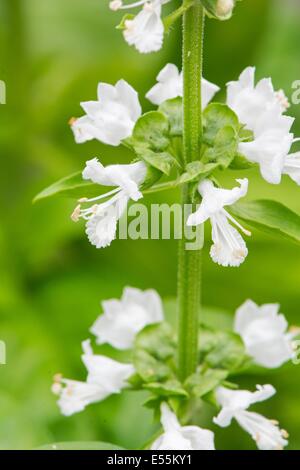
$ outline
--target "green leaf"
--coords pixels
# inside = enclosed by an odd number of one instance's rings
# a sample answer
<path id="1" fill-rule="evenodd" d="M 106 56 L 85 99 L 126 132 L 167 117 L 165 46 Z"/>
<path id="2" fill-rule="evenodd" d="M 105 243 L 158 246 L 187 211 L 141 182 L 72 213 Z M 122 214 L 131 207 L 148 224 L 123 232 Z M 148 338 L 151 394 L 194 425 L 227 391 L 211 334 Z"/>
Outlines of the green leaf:
<path id="1" fill-rule="evenodd" d="M 77 442 L 63 442 L 45 445 L 38 448 L 35 450 L 51 450 L 55 451 L 66 450 L 126 450 L 113 444 L 104 442 L 90 441 L 85 442 L 83 441 L 79 441 Z"/>
<path id="2" fill-rule="evenodd" d="M 230 211 L 233 215 L 246 222 L 248 225 L 268 233 L 275 235 L 280 235 L 295 242 L 300 242 L 300 216 L 282 204 L 278 202 L 270 200 L 259 200 L 257 201 L 253 201 L 237 203 L 230 207 Z"/>
<path id="3" fill-rule="evenodd" d="M 144 147 L 152 150 L 155 152 L 162 152 L 167 149 L 170 143 L 169 138 L 169 123 L 167 117 L 162 113 L 158 111 L 152 111 L 145 114 L 139 118 L 134 127 L 132 136 L 124 141 L 134 148 Z"/>
<path id="4" fill-rule="evenodd" d="M 230 331 L 221 331 L 201 325 L 199 333 L 200 355 L 199 362 L 205 364 L 209 367 L 216 369 L 225 369 L 231 373 L 239 370 L 248 358 L 246 354 L 244 345 L 240 336 Z"/>
<path id="5" fill-rule="evenodd" d="M 33 202 L 37 202 L 43 199 L 56 196 L 61 196 L 75 198 L 77 199 L 83 197 L 93 197 L 101 194 L 101 190 L 100 186 L 82 179 L 82 172 L 77 172 L 58 181 L 48 187 L 42 191 L 34 198 Z"/>
<path id="6" fill-rule="evenodd" d="M 158 323 L 160 324 L 150 325 L 144 328 L 137 336 L 135 342 L 135 348 L 144 350 L 150 354 L 154 357 L 159 360 L 165 360 L 170 358 L 175 355 L 176 344 L 171 326 L 167 323 Z"/>
<path id="7" fill-rule="evenodd" d="M 187 379 L 186 384 L 187 388 L 191 390 L 191 392 L 195 397 L 200 398 L 213 390 L 217 387 L 227 378 L 228 374 L 228 370 L 218 369 L 209 369 L 203 372 L 202 373 L 201 368 L 199 371 L 191 376 Z"/>
<path id="8" fill-rule="evenodd" d="M 202 162 L 198 161 L 194 161 L 186 165 L 186 171 L 179 177 L 178 182 L 180 184 L 197 181 L 200 180 L 200 177 L 204 179 L 208 176 L 218 167 L 218 163 L 211 163 L 205 164 Z"/>
<path id="9" fill-rule="evenodd" d="M 176 98 L 166 101 L 160 105 L 159 110 L 162 113 L 168 118 L 170 129 L 170 135 L 175 137 L 176 136 L 182 136 L 183 130 L 183 105 L 181 96 Z"/>
<path id="10" fill-rule="evenodd" d="M 226 127 L 232 127 L 238 136 L 240 126 L 238 118 L 234 112 L 227 105 L 218 103 L 213 103 L 208 105 L 203 114 L 204 128 L 203 140 L 206 143 L 213 146 L 217 135 L 220 130 Z"/>

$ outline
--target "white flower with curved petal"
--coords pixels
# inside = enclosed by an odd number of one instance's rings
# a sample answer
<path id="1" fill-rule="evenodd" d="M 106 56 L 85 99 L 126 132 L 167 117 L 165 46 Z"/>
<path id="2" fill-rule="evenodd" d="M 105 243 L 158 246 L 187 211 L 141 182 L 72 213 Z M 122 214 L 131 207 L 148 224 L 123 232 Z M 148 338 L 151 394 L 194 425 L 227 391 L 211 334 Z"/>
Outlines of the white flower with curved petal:
<path id="1" fill-rule="evenodd" d="M 248 129 L 253 131 L 254 140 L 250 142 L 241 142 L 238 149 L 249 161 L 259 164 L 262 177 L 268 182 L 272 184 L 279 184 L 281 180 L 281 176 L 284 171 L 284 166 L 295 136 L 290 131 L 294 121 L 291 117 L 281 115 L 290 106 L 282 90 L 275 92 L 272 83 L 271 79 L 263 79 L 255 86 L 254 78 L 255 72 L 255 68 L 249 66 L 240 76 L 239 81 L 228 83 L 227 96 L 227 103 L 235 112 L 239 118 L 240 122 Z"/>
<path id="2" fill-rule="evenodd" d="M 162 5 L 169 2 L 171 0 L 142 0 L 131 4 L 121 5 L 116 8 L 117 4 L 113 2 L 114 9 L 127 9 L 134 8 L 140 6 L 144 7 L 136 16 L 131 19 L 126 19 L 124 23 L 124 28 L 123 35 L 128 44 L 134 46 L 139 52 L 144 53 L 156 52 L 161 49 L 164 37 L 164 25 L 161 17 Z"/>
<path id="3" fill-rule="evenodd" d="M 166 403 L 162 403 L 161 408 L 161 423 L 165 432 L 151 445 L 151 450 L 215 450 L 214 443 L 214 436 L 213 432 L 196 426 L 181 426 L 175 414 L 170 409 Z"/>
<path id="4" fill-rule="evenodd" d="M 276 119 L 278 114 L 281 114 L 283 110 L 282 107 L 283 99 L 281 90 L 279 95 L 275 92 L 270 78 L 262 79 L 255 87 L 255 67 L 247 67 L 241 74 L 238 81 L 232 81 L 227 84 L 227 104 L 237 115 L 241 123 L 245 125 L 247 129 L 254 130 L 258 118 L 271 108 L 273 109 L 274 119 Z M 272 122 L 270 122 L 268 127 L 272 128 Z"/>
<path id="5" fill-rule="evenodd" d="M 300 152 L 296 152 L 296 153 L 289 154 L 285 159 L 283 167 L 283 174 L 286 174 L 294 181 L 299 185 L 300 185 Z"/>
<path id="6" fill-rule="evenodd" d="M 246 347 L 247 352 L 254 360 L 258 364 L 268 368 L 274 368 L 279 367 L 286 362 L 294 357 L 294 352 L 292 344 L 293 335 L 287 332 L 288 324 L 284 315 L 279 314 L 279 304 L 267 304 L 259 306 L 251 300 L 248 300 L 237 309 L 235 317 L 234 330 L 241 336 Z"/>
<path id="7" fill-rule="evenodd" d="M 98 101 L 91 101 L 80 103 L 86 115 L 78 119 L 71 119 L 71 126 L 77 143 L 82 143 L 92 139 L 96 139 L 106 144 L 116 146 L 120 145 L 121 141 L 126 138 L 131 136 L 135 124 L 142 112 L 137 93 L 125 80 L 119 80 L 115 86 L 104 83 L 99 83 L 98 88 Z"/>
<path id="8" fill-rule="evenodd" d="M 243 429 L 251 435 L 260 450 L 282 450 L 288 443 L 287 439 L 288 435 L 286 431 L 279 428 L 277 422 L 268 419 L 257 413 L 246 411 L 251 405 L 265 400 L 273 396 L 276 392 L 273 386 L 269 385 L 259 386 L 258 384 L 256 392 L 251 392 L 244 390 L 230 390 L 220 386 L 216 391 L 216 398 L 218 403 L 222 408 L 218 416 L 214 418 L 213 422 L 221 427 L 226 427 L 230 425 L 233 417 Z"/>
<path id="9" fill-rule="evenodd" d="M 183 96 L 183 77 L 182 72 L 179 71 L 176 65 L 168 63 L 157 76 L 157 84 L 146 94 L 146 98 L 155 105 L 159 105 L 167 100 Z M 204 109 L 219 90 L 219 87 L 202 78 L 202 108 Z"/>
<path id="10" fill-rule="evenodd" d="M 129 349 L 133 346 L 135 338 L 138 332 L 148 325 L 158 323 L 164 320 L 162 303 L 158 293 L 154 290 L 150 290 L 142 291 L 138 289 L 128 287 L 124 289 L 121 300 L 113 299 L 102 302 L 102 305 L 104 313 L 98 318 L 90 330 L 97 337 L 97 344 L 109 343 L 115 348 L 123 350 Z"/>
<path id="11" fill-rule="evenodd" d="M 206 179 L 199 184 L 198 191 L 202 197 L 202 201 L 196 212 L 190 215 L 187 221 L 187 225 L 194 226 L 201 224 L 210 219 L 212 227 L 212 238 L 214 243 L 210 252 L 213 261 L 223 266 L 239 266 L 245 259 L 248 253 L 246 245 L 239 233 L 229 222 L 230 221 L 240 229 L 245 235 L 251 235 L 250 232 L 244 229 L 223 207 L 234 204 L 238 200 L 246 195 L 248 188 L 248 179 L 237 180 L 241 187 L 236 187 L 231 190 L 216 188 L 210 180 Z"/>
<path id="12" fill-rule="evenodd" d="M 129 199 L 136 201 L 143 197 L 139 187 L 145 179 L 147 171 L 146 165 L 142 162 L 138 162 L 127 165 L 111 165 L 104 167 L 96 158 L 87 162 L 83 174 L 83 179 L 90 180 L 97 184 L 108 186 L 116 186 L 116 188 L 106 193 L 94 198 L 88 199 L 83 198 L 78 202 L 83 203 L 95 203 L 86 209 L 81 209 L 81 203 L 76 207 L 71 217 L 73 221 L 77 222 L 81 218 L 87 221 L 86 227 L 86 231 L 89 241 L 98 248 L 103 248 L 109 245 L 115 239 L 117 228 L 117 224 L 127 207 Z M 98 201 L 109 198 L 113 196 L 105 202 L 98 204 Z"/>
<path id="13" fill-rule="evenodd" d="M 268 182 L 272 184 L 279 184 L 281 180 L 281 177 L 287 157 L 293 142 L 293 134 L 280 131 L 276 129 L 271 129 L 258 136 L 251 142 L 239 143 L 239 150 L 249 161 L 259 164 L 262 177 Z"/>
<path id="14" fill-rule="evenodd" d="M 90 345 L 90 341 L 83 342 L 83 352 L 82 359 L 87 369 L 88 373 L 86 382 L 82 382 L 73 380 L 66 379 L 56 376 L 53 388 L 54 393 L 59 395 L 58 405 L 63 415 L 68 416 L 84 410 L 87 405 L 102 401 L 112 394 L 120 393 L 120 391 L 128 385 L 127 381 L 134 372 L 134 367 L 130 364 L 123 364 L 101 355 L 94 355 Z"/>

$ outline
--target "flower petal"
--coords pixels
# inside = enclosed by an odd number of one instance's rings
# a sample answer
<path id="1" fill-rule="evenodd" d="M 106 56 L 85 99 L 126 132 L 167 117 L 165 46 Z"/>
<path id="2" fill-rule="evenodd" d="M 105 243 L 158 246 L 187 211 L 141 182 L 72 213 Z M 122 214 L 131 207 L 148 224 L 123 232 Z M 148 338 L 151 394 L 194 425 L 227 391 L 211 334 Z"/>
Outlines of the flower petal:
<path id="1" fill-rule="evenodd" d="M 161 17 L 161 6 L 160 2 L 150 2 L 145 5 L 141 12 L 136 15 L 134 19 L 125 21 L 124 39 L 129 43 L 127 44 L 135 46 L 138 51 L 142 53 L 146 53 L 155 52 L 161 49 L 163 43 L 164 33 L 164 26 Z"/>

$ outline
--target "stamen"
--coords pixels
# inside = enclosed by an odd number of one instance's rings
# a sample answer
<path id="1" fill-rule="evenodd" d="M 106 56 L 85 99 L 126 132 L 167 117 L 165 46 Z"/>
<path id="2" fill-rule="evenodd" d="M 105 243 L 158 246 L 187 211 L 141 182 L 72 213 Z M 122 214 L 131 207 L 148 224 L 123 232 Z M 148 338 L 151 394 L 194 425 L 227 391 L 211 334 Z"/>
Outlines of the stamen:
<path id="1" fill-rule="evenodd" d="M 83 198 L 78 201 L 78 202 L 83 203 L 88 203 L 98 201 L 102 199 L 106 198 L 115 194 L 119 192 L 120 192 L 120 188 L 118 186 L 117 188 L 99 196 L 93 198 L 87 199 L 89 198 Z"/>
<path id="2" fill-rule="evenodd" d="M 287 97 L 282 89 L 279 89 L 275 94 L 278 101 L 281 106 L 283 112 L 287 110 L 290 106 L 290 104 Z"/>
<path id="3" fill-rule="evenodd" d="M 71 118 L 70 119 L 68 123 L 71 127 L 72 126 L 76 123 L 77 119 L 78 118 L 73 117 Z"/>
<path id="4" fill-rule="evenodd" d="M 58 395 L 61 393 L 62 387 L 62 382 L 61 384 L 62 378 L 62 374 L 55 374 L 55 376 L 53 378 L 54 383 L 53 383 L 51 387 L 51 391 L 56 395 Z"/>
<path id="5" fill-rule="evenodd" d="M 300 138 L 295 138 L 293 141 L 293 143 L 299 142 L 300 140 Z"/>
<path id="6" fill-rule="evenodd" d="M 300 327 L 294 325 L 289 328 L 289 334 L 290 332 L 293 336 L 297 336 L 300 335 Z"/>
<path id="7" fill-rule="evenodd" d="M 71 220 L 76 223 L 77 222 L 79 221 L 81 214 L 81 206 L 79 203 L 79 206 L 78 204 L 71 215 Z"/>
<path id="8" fill-rule="evenodd" d="M 252 234 L 252 233 L 244 228 L 237 220 L 232 217 L 230 213 L 228 213 L 225 209 L 221 209 L 223 210 L 221 211 L 225 213 L 227 218 L 234 224 L 247 236 L 251 236 Z"/>
<path id="9" fill-rule="evenodd" d="M 288 439 L 289 438 L 289 434 L 285 429 L 281 429 L 281 434 L 284 439 Z"/>

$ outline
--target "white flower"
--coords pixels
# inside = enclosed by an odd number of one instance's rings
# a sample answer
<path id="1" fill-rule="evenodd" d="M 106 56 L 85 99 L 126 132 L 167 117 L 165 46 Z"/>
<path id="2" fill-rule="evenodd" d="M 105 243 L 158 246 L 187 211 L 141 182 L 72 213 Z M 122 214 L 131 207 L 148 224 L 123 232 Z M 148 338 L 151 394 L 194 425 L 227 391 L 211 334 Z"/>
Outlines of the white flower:
<path id="1" fill-rule="evenodd" d="M 279 314 L 279 304 L 267 304 L 259 306 L 249 299 L 236 310 L 234 329 L 242 338 L 245 344 L 247 352 L 254 360 L 258 364 L 268 368 L 274 368 L 279 367 L 287 361 L 293 358 L 294 354 L 292 342 L 293 335 L 287 332 L 288 324 L 284 315 Z"/>
<path id="2" fill-rule="evenodd" d="M 275 117 L 283 112 L 283 91 L 275 92 L 270 78 L 266 78 L 259 81 L 255 87 L 255 67 L 247 67 L 241 74 L 238 81 L 232 81 L 227 84 L 227 104 L 237 115 L 241 123 L 245 125 L 247 129 L 254 130 L 258 118 L 272 107 Z M 272 123 L 270 123 L 270 127 L 272 127 Z"/>
<path id="3" fill-rule="evenodd" d="M 291 179 L 297 183 L 299 186 L 300 184 L 300 152 L 295 152 L 297 153 L 289 154 L 285 159 L 283 169 L 283 174 L 285 174 L 289 175 Z"/>
<path id="4" fill-rule="evenodd" d="M 161 408 L 161 423 L 165 432 L 152 444 L 151 450 L 215 450 L 214 443 L 214 435 L 212 431 L 206 430 L 196 426 L 181 426 L 175 414 L 170 409 L 166 403 L 162 403 Z"/>
<path id="5" fill-rule="evenodd" d="M 141 115 L 142 112 L 137 93 L 125 80 L 119 80 L 115 86 L 104 83 L 99 83 L 98 88 L 98 101 L 91 101 L 80 103 L 86 115 L 78 119 L 71 119 L 71 126 L 77 143 L 82 143 L 92 139 L 96 139 L 106 144 L 116 146 L 120 145 L 121 141 L 127 137 L 131 136 L 133 128 L 137 120 Z"/>
<path id="6" fill-rule="evenodd" d="M 222 408 L 218 416 L 214 418 L 214 423 L 222 427 L 226 427 L 230 425 L 233 418 L 235 418 L 239 425 L 247 432 L 251 435 L 260 450 L 282 450 L 288 443 L 287 439 L 288 435 L 285 430 L 280 430 L 276 421 L 268 419 L 257 413 L 246 411 L 252 404 L 264 401 L 274 395 L 276 391 L 272 385 L 265 385 L 263 386 L 257 386 L 256 392 L 251 392 L 244 390 L 230 390 L 223 387 L 219 387 L 216 392 L 216 397 L 217 401 Z"/>
<path id="7" fill-rule="evenodd" d="M 169 63 L 161 70 L 157 77 L 158 83 L 147 93 L 146 98 L 155 105 L 159 105 L 167 100 L 183 96 L 183 74 L 178 69 L 176 65 Z M 215 94 L 219 91 L 219 87 L 202 78 L 202 108 L 204 109 L 211 100 Z"/>
<path id="8" fill-rule="evenodd" d="M 255 68 L 249 66 L 240 76 L 239 80 L 235 82 L 229 82 L 227 90 L 227 103 L 236 113 L 240 121 L 245 127 L 253 132 L 254 140 L 250 142 L 241 142 L 239 145 L 239 152 L 243 154 L 249 161 L 259 164 L 261 173 L 264 179 L 268 182 L 274 184 L 279 184 L 281 180 L 281 176 L 284 171 L 285 162 L 293 142 L 294 136 L 290 131 L 295 119 L 281 114 L 289 107 L 289 103 L 282 90 L 275 92 L 272 83 L 271 79 L 263 79 L 255 86 L 254 76 L 255 74 Z"/>
<path id="9" fill-rule="evenodd" d="M 146 176 L 147 168 L 143 162 L 139 162 L 127 165 L 111 165 L 104 167 L 96 158 L 87 162 L 83 174 L 83 178 L 105 186 L 118 186 L 115 189 L 92 199 L 80 199 L 80 203 L 93 203 L 92 206 L 85 209 L 81 209 L 81 204 L 76 207 L 71 217 L 73 221 L 77 222 L 81 218 L 87 221 L 86 228 L 86 232 L 90 243 L 98 248 L 102 248 L 110 245 L 115 238 L 117 229 L 117 223 L 126 209 L 129 199 L 136 201 L 143 197 L 139 189 Z M 113 196 L 105 202 L 100 204 L 94 204 L 94 203 L 110 196 Z"/>
<path id="10" fill-rule="evenodd" d="M 124 5 L 121 0 L 115 0 L 110 3 L 110 8 L 115 11 L 118 10 L 135 8 L 141 6 L 144 8 L 132 19 L 125 19 L 123 35 L 128 44 L 135 46 L 138 51 L 142 53 L 148 53 L 157 51 L 161 49 L 163 43 L 164 33 L 164 25 L 161 16 L 162 5 L 169 2 L 171 0 L 142 0 L 129 4 Z"/>
<path id="11" fill-rule="evenodd" d="M 210 219 L 212 227 L 212 238 L 214 243 L 210 251 L 213 261 L 223 266 L 239 266 L 245 259 L 248 253 L 246 245 L 243 239 L 235 228 L 230 225 L 229 221 L 236 225 L 241 231 L 247 235 L 251 235 L 250 232 L 244 229 L 224 208 L 224 206 L 231 205 L 246 195 L 248 188 L 248 179 L 237 180 L 241 187 L 236 187 L 231 190 L 216 188 L 210 180 L 206 179 L 199 184 L 198 191 L 202 197 L 202 201 L 197 211 L 189 216 L 187 221 L 187 225 L 192 226 L 203 224 L 206 220 Z"/>
<path id="12" fill-rule="evenodd" d="M 88 374 L 86 382 L 82 382 L 78 381 L 61 378 L 59 375 L 55 377 L 54 385 L 52 389 L 54 393 L 59 395 L 58 405 L 63 415 L 68 416 L 84 410 L 87 405 L 98 402 L 103 400 L 112 394 L 118 393 L 128 385 L 126 381 L 134 372 L 134 367 L 130 364 L 123 364 L 101 355 L 94 355 L 88 340 L 83 343 L 83 349 L 84 353 L 82 357 L 83 362 L 87 368 Z"/>
<path id="13" fill-rule="evenodd" d="M 104 314 L 99 317 L 91 328 L 91 332 L 97 337 L 97 344 L 109 343 L 115 348 L 123 350 L 130 349 L 133 345 L 135 337 L 139 331 L 140 331 L 147 325 L 163 321 L 163 309 L 161 300 L 157 292 L 153 290 L 142 291 L 138 289 L 128 287 L 124 289 L 121 300 L 112 299 L 102 303 Z"/>
<path id="14" fill-rule="evenodd" d="M 246 156 L 249 161 L 259 164 L 261 173 L 264 179 L 270 183 L 275 184 L 280 183 L 286 160 L 294 139 L 293 134 L 289 132 L 293 124 L 294 119 L 288 116 L 283 116 L 276 109 L 276 105 L 272 105 L 262 115 L 258 117 L 253 129 L 254 133 L 254 140 L 251 142 L 239 143 L 239 151 Z"/>

